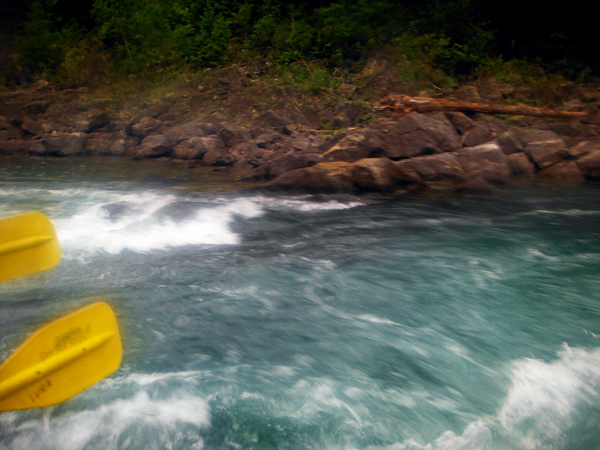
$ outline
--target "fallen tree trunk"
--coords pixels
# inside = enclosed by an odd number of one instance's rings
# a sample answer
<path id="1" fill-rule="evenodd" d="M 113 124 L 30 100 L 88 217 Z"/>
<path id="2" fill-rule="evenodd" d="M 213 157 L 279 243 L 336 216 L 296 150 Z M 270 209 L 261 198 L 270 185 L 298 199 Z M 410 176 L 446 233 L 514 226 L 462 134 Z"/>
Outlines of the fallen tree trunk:
<path id="1" fill-rule="evenodd" d="M 563 111 L 539 108 L 523 105 L 514 106 L 504 105 L 493 105 L 489 104 L 442 100 L 425 97 L 413 97 L 402 95 L 389 95 L 381 100 L 376 108 L 377 111 L 389 111 L 399 116 L 407 114 L 414 111 L 419 113 L 442 111 L 467 112 L 490 114 L 520 115 L 527 116 L 573 118 L 586 116 L 587 112 L 581 112 Z"/>

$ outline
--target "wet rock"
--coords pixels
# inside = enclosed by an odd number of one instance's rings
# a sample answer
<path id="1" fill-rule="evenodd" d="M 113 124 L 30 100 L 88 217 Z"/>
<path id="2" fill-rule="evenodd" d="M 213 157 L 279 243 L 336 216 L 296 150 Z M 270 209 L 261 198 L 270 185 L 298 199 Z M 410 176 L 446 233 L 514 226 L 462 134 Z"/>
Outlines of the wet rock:
<path id="1" fill-rule="evenodd" d="M 185 140 L 192 138 L 202 137 L 206 135 L 205 134 L 203 124 L 195 123 L 190 123 L 177 126 L 172 128 L 165 132 L 165 135 L 174 146 Z"/>
<path id="2" fill-rule="evenodd" d="M 389 192 L 396 186 L 398 178 L 399 170 L 395 163 L 387 158 L 369 158 L 360 160 L 353 164 L 351 172 L 352 180 L 354 184 L 359 190 L 372 191 Z"/>
<path id="3" fill-rule="evenodd" d="M 44 149 L 43 145 L 39 141 L 23 140 L 8 140 L 4 141 L 0 141 L 0 155 L 27 154 L 39 152 L 43 151 Z"/>
<path id="4" fill-rule="evenodd" d="M 90 136 L 86 141 L 86 151 L 92 155 L 107 155 L 111 154 L 111 148 L 113 143 L 113 139 L 108 136 Z"/>
<path id="5" fill-rule="evenodd" d="M 372 127 L 378 131 L 378 137 L 382 144 L 384 151 L 383 155 L 393 159 L 399 159 L 428 154 L 453 151 L 457 149 L 460 144 L 460 139 L 456 130 L 449 122 L 436 119 L 422 114 L 412 113 L 396 121 L 386 120 L 376 121 Z"/>
<path id="6" fill-rule="evenodd" d="M 320 155 L 316 153 L 308 153 L 292 151 L 284 155 L 273 159 L 257 168 L 256 175 L 259 179 L 268 179 L 273 178 L 293 170 L 312 166 L 316 164 L 320 161 Z"/>
<path id="7" fill-rule="evenodd" d="M 208 150 L 208 149 L 201 137 L 191 137 L 191 138 L 180 141 L 173 149 L 172 157 L 176 159 L 188 160 L 197 159 L 201 159 Z"/>
<path id="8" fill-rule="evenodd" d="M 90 133 L 94 131 L 105 127 L 111 123 L 111 119 L 107 112 L 103 112 L 94 115 L 88 120 L 86 128 L 83 132 Z"/>
<path id="9" fill-rule="evenodd" d="M 531 163 L 529 159 L 525 153 L 514 153 L 507 156 L 510 170 L 513 175 L 520 176 L 526 175 L 527 176 L 532 176 L 535 172 L 535 166 Z"/>
<path id="10" fill-rule="evenodd" d="M 586 178 L 594 180 L 600 180 L 600 149 L 592 151 L 579 159 L 576 162 L 579 167 Z"/>
<path id="11" fill-rule="evenodd" d="M 484 144 L 493 140 L 494 136 L 488 127 L 484 124 L 476 124 L 472 129 L 465 133 L 464 137 L 464 141 L 463 145 L 466 147 L 473 147 Z"/>
<path id="12" fill-rule="evenodd" d="M 459 184 L 456 190 L 458 193 L 470 195 L 487 195 L 492 194 L 496 192 L 496 188 L 488 181 L 480 177 L 476 177 Z"/>
<path id="13" fill-rule="evenodd" d="M 561 161 L 568 156 L 568 152 L 565 143 L 561 140 L 557 134 L 550 130 L 528 129 L 519 132 L 519 138 L 524 144 L 524 149 L 530 159 L 535 165 L 538 170 L 542 170 Z"/>
<path id="14" fill-rule="evenodd" d="M 491 182 L 506 183 L 510 175 L 509 163 L 507 157 L 496 143 L 489 143 L 474 147 L 464 148 L 456 153 L 458 159 L 463 169 L 464 178 L 471 179 L 480 178 Z"/>
<path id="15" fill-rule="evenodd" d="M 123 139 L 116 139 L 111 145 L 108 155 L 113 156 L 123 156 L 127 154 L 128 152 L 128 148 L 125 140 Z"/>
<path id="16" fill-rule="evenodd" d="M 464 176 L 464 172 L 463 168 L 455 154 L 451 153 L 446 153 L 434 155 L 417 157 L 399 161 L 395 163 L 399 171 L 399 175 L 402 181 L 407 182 L 436 181 L 441 180 L 461 180 Z"/>
<path id="17" fill-rule="evenodd" d="M 138 149 L 135 150 L 134 154 L 134 158 L 157 158 L 170 155 L 173 150 L 167 137 L 163 135 L 151 135 L 143 139 Z"/>
<path id="18" fill-rule="evenodd" d="M 585 178 L 581 169 L 575 161 L 563 161 L 547 168 L 539 172 L 538 175 L 546 179 L 551 180 L 555 183 L 566 184 L 579 184 L 585 181 Z"/>
<path id="19" fill-rule="evenodd" d="M 471 119 L 463 113 L 459 112 L 446 112 L 445 114 L 446 116 L 455 128 L 460 135 L 463 135 L 470 130 L 475 126 L 473 120 Z"/>
<path id="20" fill-rule="evenodd" d="M 274 179 L 269 185 L 271 187 L 284 190 L 303 191 L 314 193 L 347 193 L 352 191 L 353 187 L 353 183 L 351 171 L 353 165 L 348 162 L 337 161 L 333 162 L 322 162 L 310 167 L 293 170 L 285 173 Z"/>
<path id="21" fill-rule="evenodd" d="M 383 152 L 382 144 L 378 137 L 372 132 L 356 131 L 346 135 L 342 138 L 321 156 L 322 161 L 326 162 L 331 161 L 340 161 L 353 162 L 361 159 L 381 156 Z"/>
<path id="22" fill-rule="evenodd" d="M 134 136 L 140 139 L 144 139 L 161 128 L 162 122 L 154 118 L 150 117 L 143 117 L 139 122 L 133 125 L 126 130 L 131 136 Z"/>
<path id="23" fill-rule="evenodd" d="M 46 156 L 63 156 L 67 157 L 74 156 L 80 156 L 86 153 L 85 146 L 86 136 L 83 132 L 65 133 L 56 132 L 51 134 L 47 134 L 42 137 L 41 142 L 44 148 L 42 152 L 37 149 L 32 150 L 31 153 Z"/>
<path id="24" fill-rule="evenodd" d="M 508 155 L 519 152 L 523 151 L 523 146 L 521 143 L 511 131 L 507 131 L 500 134 L 497 139 L 497 142 L 504 154 Z"/>
<path id="25" fill-rule="evenodd" d="M 40 135 L 47 133 L 43 125 L 39 122 L 29 117 L 26 117 L 22 119 L 21 129 L 27 133 L 27 134 L 35 136 Z"/>

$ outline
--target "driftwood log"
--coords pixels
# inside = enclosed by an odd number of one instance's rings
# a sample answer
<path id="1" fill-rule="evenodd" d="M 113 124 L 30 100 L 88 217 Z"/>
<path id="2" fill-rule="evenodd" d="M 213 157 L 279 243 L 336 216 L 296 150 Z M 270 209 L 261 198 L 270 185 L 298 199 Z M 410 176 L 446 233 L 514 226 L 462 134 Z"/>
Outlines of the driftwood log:
<path id="1" fill-rule="evenodd" d="M 425 97 L 412 97 L 404 95 L 391 95 L 384 97 L 376 108 L 377 111 L 386 111 L 394 113 L 398 117 L 414 111 L 422 113 L 429 112 L 446 111 L 514 115 L 545 117 L 568 118 L 573 118 L 586 116 L 587 112 L 581 112 L 563 111 L 539 108 L 523 105 L 514 106 L 504 105 L 496 105 L 455 101 L 442 100 Z"/>

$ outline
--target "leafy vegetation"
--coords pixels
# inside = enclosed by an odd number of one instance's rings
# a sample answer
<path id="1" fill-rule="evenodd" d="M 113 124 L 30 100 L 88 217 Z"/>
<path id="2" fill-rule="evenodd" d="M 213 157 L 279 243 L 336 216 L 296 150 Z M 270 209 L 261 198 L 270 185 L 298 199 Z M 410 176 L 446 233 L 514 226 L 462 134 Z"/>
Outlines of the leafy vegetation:
<path id="1" fill-rule="evenodd" d="M 472 75 L 478 71 L 504 70 L 505 61 L 516 60 L 536 64 L 544 69 L 558 71 L 573 79 L 596 75 L 600 69 L 600 63 L 590 20 L 577 0 L 569 11 L 540 10 L 532 1 L 458 0 L 423 0 L 419 2 L 382 0 L 287 0 L 276 2 L 272 0 L 82 0 L 74 10 L 66 0 L 26 0 L 10 10 L 12 19 L 5 19 L 5 49 L 0 54 L 4 84 L 12 85 L 26 82 L 38 76 L 50 77 L 68 83 L 91 82 L 95 76 L 105 79 L 108 74 L 139 74 L 164 70 L 194 71 L 226 64 L 235 61 L 268 60 L 282 82 L 301 82 L 310 89 L 335 85 L 339 79 L 329 76 L 333 70 L 356 70 L 373 49 L 391 45 L 404 54 L 403 77 L 415 81 L 425 76 L 441 87 L 452 85 L 454 79 Z M 581 12 L 568 12 L 580 6 Z"/>

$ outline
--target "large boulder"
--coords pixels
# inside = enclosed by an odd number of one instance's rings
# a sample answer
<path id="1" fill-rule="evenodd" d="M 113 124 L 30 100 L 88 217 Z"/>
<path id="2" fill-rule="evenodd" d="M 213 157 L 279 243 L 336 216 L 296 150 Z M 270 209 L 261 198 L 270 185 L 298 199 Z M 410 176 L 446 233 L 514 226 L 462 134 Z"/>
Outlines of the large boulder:
<path id="1" fill-rule="evenodd" d="M 181 141 L 173 147 L 172 157 L 176 159 L 190 160 L 193 159 L 200 159 L 204 156 L 208 149 L 204 142 L 202 137 L 191 137 Z"/>
<path id="2" fill-rule="evenodd" d="M 170 155 L 173 150 L 167 137 L 163 135 L 151 135 L 143 139 L 139 147 L 135 151 L 133 156 L 137 159 L 144 158 L 157 158 Z"/>
<path id="3" fill-rule="evenodd" d="M 509 168 L 512 174 L 516 176 L 530 176 L 534 175 L 535 171 L 535 166 L 531 163 L 529 159 L 525 153 L 516 153 L 507 155 Z"/>
<path id="4" fill-rule="evenodd" d="M 519 136 L 524 145 L 524 149 L 530 159 L 535 165 L 537 169 L 541 170 L 546 168 L 561 161 L 568 156 L 568 151 L 564 142 L 557 134 L 550 130 L 532 129 L 520 131 Z"/>
<path id="5" fill-rule="evenodd" d="M 27 133 L 27 134 L 35 136 L 42 135 L 46 133 L 44 126 L 39 122 L 29 117 L 24 117 L 22 120 L 21 129 Z"/>
<path id="6" fill-rule="evenodd" d="M 454 153 L 445 153 L 441 154 L 411 158 L 412 159 L 402 160 L 395 163 L 399 171 L 399 180 L 408 183 L 427 181 L 454 180 L 460 180 L 464 178 L 464 169 Z"/>
<path id="7" fill-rule="evenodd" d="M 304 191 L 314 193 L 344 193 L 351 192 L 353 188 L 352 171 L 352 163 L 341 161 L 334 162 L 322 162 L 310 167 L 293 170 L 285 173 L 279 176 L 270 182 L 269 186 L 279 189 L 298 191 Z"/>
<path id="8" fill-rule="evenodd" d="M 539 172 L 538 175 L 555 183 L 562 184 L 579 184 L 585 181 L 585 177 L 576 162 L 571 160 L 572 161 L 564 161 L 551 166 Z"/>
<path id="9" fill-rule="evenodd" d="M 151 134 L 159 130 L 163 123 L 154 118 L 150 117 L 143 117 L 139 122 L 127 127 L 126 131 L 132 136 L 134 136 L 141 140 L 147 137 Z"/>
<path id="10" fill-rule="evenodd" d="M 446 112 L 445 114 L 446 116 L 461 136 L 463 135 L 473 128 L 475 125 L 472 119 L 471 119 L 463 113 L 459 112 Z"/>
<path id="11" fill-rule="evenodd" d="M 316 164 L 320 161 L 320 155 L 316 153 L 312 153 L 298 152 L 293 150 L 283 155 L 275 158 L 258 167 L 256 171 L 256 175 L 258 178 L 267 179 L 273 178 L 281 175 L 289 171 L 312 166 Z"/>
<path id="12" fill-rule="evenodd" d="M 454 126 L 442 115 L 435 118 L 416 113 L 411 113 L 397 120 L 383 120 L 377 121 L 372 125 L 378 132 L 378 136 L 384 150 L 383 155 L 395 160 L 422 155 L 454 151 L 460 146 L 460 138 Z M 442 116 L 446 120 L 439 120 Z"/>
<path id="13" fill-rule="evenodd" d="M 600 180 L 600 148 L 589 153 L 582 157 L 577 160 L 577 164 L 582 171 L 585 177 L 589 179 L 596 180 Z"/>
<path id="14" fill-rule="evenodd" d="M 491 131 L 487 125 L 482 123 L 476 125 L 464 135 L 464 141 L 463 145 L 466 147 L 473 147 L 484 144 L 493 140 L 494 137 Z"/>
<path id="15" fill-rule="evenodd" d="M 25 154 L 36 154 L 36 152 L 42 153 L 45 149 L 43 145 L 39 141 L 35 140 L 8 140 L 6 141 L 0 141 L 0 155 Z"/>
<path id="16" fill-rule="evenodd" d="M 41 138 L 41 142 L 44 148 L 43 150 L 37 149 L 30 150 L 32 154 L 36 154 L 42 156 L 80 156 L 87 152 L 85 148 L 86 136 L 84 132 L 64 133 L 56 132 L 54 133 L 45 135 Z"/>
<path id="17" fill-rule="evenodd" d="M 509 163 L 507 157 L 496 143 L 489 143 L 474 147 L 464 148 L 457 152 L 457 157 L 463 169 L 464 177 L 468 179 L 480 178 L 491 182 L 506 183 L 510 175 Z"/>
<path id="18" fill-rule="evenodd" d="M 165 132 L 165 137 L 166 135 L 172 145 L 177 146 L 181 142 L 188 139 L 201 137 L 205 135 L 202 124 L 196 123 L 189 123 L 181 125 L 171 128 Z"/>
<path id="19" fill-rule="evenodd" d="M 359 190 L 387 192 L 393 189 L 397 183 L 399 173 L 399 169 L 394 162 L 387 158 L 370 158 L 360 160 L 354 163 L 351 170 L 352 181 Z"/>
<path id="20" fill-rule="evenodd" d="M 505 131 L 498 136 L 497 141 L 498 144 L 502 150 L 506 155 L 517 153 L 523 151 L 523 146 L 521 142 L 517 139 L 513 132 L 509 131 Z"/>
<path id="21" fill-rule="evenodd" d="M 242 142 L 235 145 L 231 150 L 231 155 L 236 165 L 248 168 L 255 168 L 261 165 L 266 160 L 267 151 L 258 147 L 257 145 Z"/>
<path id="22" fill-rule="evenodd" d="M 331 161 L 340 161 L 353 162 L 361 159 L 381 156 L 382 152 L 382 143 L 373 132 L 356 131 L 346 135 L 325 152 L 321 157 L 322 161 L 326 162 Z"/>

